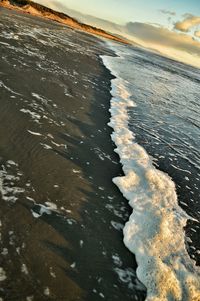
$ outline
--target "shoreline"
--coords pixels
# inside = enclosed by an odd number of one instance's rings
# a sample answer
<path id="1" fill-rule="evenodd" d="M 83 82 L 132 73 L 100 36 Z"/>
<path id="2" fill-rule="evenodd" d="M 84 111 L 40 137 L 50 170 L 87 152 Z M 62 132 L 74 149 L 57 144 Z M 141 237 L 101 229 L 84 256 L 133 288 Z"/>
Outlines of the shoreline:
<path id="1" fill-rule="evenodd" d="M 141 301 L 145 299 L 145 289 L 138 281 L 135 274 L 136 263 L 133 255 L 125 247 L 123 243 L 122 227 L 129 216 L 130 207 L 112 182 L 112 178 L 121 174 L 121 167 L 117 156 L 114 152 L 114 145 L 110 139 L 111 129 L 107 126 L 110 116 L 109 112 L 111 95 L 110 91 L 112 75 L 104 65 L 99 55 L 111 55 L 112 53 L 100 39 L 65 27 L 29 16 L 24 17 L 13 11 L 3 11 L 0 26 L 5 29 L 0 41 L 0 49 L 2 53 L 1 66 L 1 112 L 0 116 L 2 125 L 0 133 L 1 144 L 0 155 L 2 159 L 0 172 L 3 188 L 0 199 L 1 207 L 0 219 L 2 223 L 1 236 L 2 267 L 6 278 L 1 282 L 2 288 L 0 296 L 6 300 L 14 297 L 20 301 L 29 297 L 35 300 L 77 300 L 98 301 L 103 299 L 121 301 L 124 297 L 128 301 L 133 299 L 133 294 Z M 31 32 L 33 25 L 35 30 Z"/>
<path id="2" fill-rule="evenodd" d="M 121 164 L 125 175 L 121 176 L 116 175 L 113 181 L 127 200 L 133 209 L 129 219 L 124 228 L 124 242 L 128 249 L 135 254 L 138 265 L 137 273 L 138 277 L 147 288 L 147 300 L 154 299 L 164 300 L 171 293 L 175 299 L 177 295 L 182 300 L 197 300 L 200 294 L 199 269 L 195 264 L 195 260 L 187 250 L 187 239 L 185 229 L 189 220 L 194 221 L 198 223 L 198 221 L 190 216 L 182 207 L 177 192 L 174 179 L 165 171 L 162 171 L 147 152 L 144 142 L 138 144 L 138 140 L 135 137 L 136 132 L 134 128 L 135 125 L 137 130 L 137 122 L 131 118 L 130 111 L 133 116 L 138 107 L 138 103 L 131 100 L 135 90 L 131 89 L 131 82 L 126 81 L 127 77 L 124 74 L 129 74 L 126 67 L 122 68 L 125 64 L 127 58 L 124 54 L 122 47 L 116 47 L 116 51 L 118 55 L 119 65 L 115 58 L 111 57 L 104 57 L 104 63 L 112 72 L 116 77 L 112 81 L 111 120 L 109 124 L 113 129 L 112 139 L 116 145 L 115 152 L 119 154 Z M 174 292 L 170 291 L 173 286 Z M 122 52 L 122 59 L 119 58 Z M 161 280 L 165 278 L 165 283 Z M 131 122 L 132 128 L 129 126 Z"/>

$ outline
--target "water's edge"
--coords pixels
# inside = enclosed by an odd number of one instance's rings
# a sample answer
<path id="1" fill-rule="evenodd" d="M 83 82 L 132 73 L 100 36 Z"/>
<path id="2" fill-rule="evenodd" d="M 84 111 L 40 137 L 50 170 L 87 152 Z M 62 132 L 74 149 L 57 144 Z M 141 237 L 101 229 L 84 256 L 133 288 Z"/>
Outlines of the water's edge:
<path id="1" fill-rule="evenodd" d="M 118 153 L 122 167 L 125 176 L 113 178 L 113 182 L 117 185 L 124 197 L 128 200 L 130 205 L 134 210 L 124 228 L 124 242 L 126 246 L 131 252 L 135 254 L 138 265 L 137 275 L 140 280 L 147 288 L 147 300 L 191 300 L 200 301 L 200 271 L 196 268 L 194 263 L 190 258 L 186 250 L 185 243 L 185 234 L 183 229 L 189 217 L 179 206 L 178 203 L 175 184 L 169 176 L 154 167 L 151 159 L 145 150 L 134 141 L 134 135 L 129 129 L 127 108 L 136 106 L 130 99 L 130 94 L 126 86 L 125 81 L 121 79 L 115 70 L 112 64 L 117 61 L 117 57 L 101 56 L 104 65 L 113 75 L 111 95 L 112 95 L 110 112 L 111 114 L 109 125 L 113 130 L 111 137 L 116 146 L 115 152 Z M 111 43 L 107 44 L 116 52 Z"/>

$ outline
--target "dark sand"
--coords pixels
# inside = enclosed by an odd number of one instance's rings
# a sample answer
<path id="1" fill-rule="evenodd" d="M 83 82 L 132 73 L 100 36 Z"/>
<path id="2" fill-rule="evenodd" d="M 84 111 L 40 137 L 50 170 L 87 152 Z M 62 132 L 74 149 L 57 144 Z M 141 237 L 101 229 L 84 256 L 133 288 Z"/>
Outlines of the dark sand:
<path id="1" fill-rule="evenodd" d="M 99 54 L 112 54 L 101 40 L 89 35 L 37 18 L 6 10 L 0 8 L 0 126 L 0 207 L 1 232 L 0 255 L 0 277 L 1 281 L 0 296 L 3 300 L 35 301 L 52 300 L 92 300 L 144 300 L 145 292 L 135 276 L 136 263 L 134 257 L 123 245 L 123 234 L 121 228 L 128 218 L 130 211 L 129 205 L 112 182 L 113 177 L 121 174 L 121 167 L 110 138 L 111 130 L 107 125 L 109 121 L 110 91 L 111 73 L 103 66 Z M 46 201 L 57 205 L 57 211 L 46 210 Z M 41 215 L 43 209 L 45 204 L 46 213 Z M 16 165 L 7 160 L 15 161 Z M 5 279 L 3 271 L 7 274 Z"/>

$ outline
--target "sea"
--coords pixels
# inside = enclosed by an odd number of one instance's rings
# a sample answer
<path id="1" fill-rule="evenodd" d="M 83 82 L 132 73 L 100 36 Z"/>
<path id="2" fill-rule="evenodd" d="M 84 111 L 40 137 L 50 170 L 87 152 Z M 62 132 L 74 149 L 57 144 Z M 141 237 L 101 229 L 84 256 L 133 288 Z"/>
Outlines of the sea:
<path id="1" fill-rule="evenodd" d="M 147 300 L 200 300 L 200 202 L 199 198 L 200 178 L 200 69 L 176 61 L 137 47 L 108 44 L 116 53 L 115 57 L 102 56 L 104 63 L 116 78 L 112 80 L 111 118 L 109 125 L 113 130 L 111 137 L 116 146 L 115 152 L 119 155 L 124 172 L 123 176 L 113 178 L 113 182 L 117 185 L 123 195 L 128 200 L 133 211 L 123 230 L 124 236 L 124 242 L 128 249 L 135 254 L 138 265 L 137 276 L 147 288 Z"/>
<path id="2" fill-rule="evenodd" d="M 39 301 L 200 301 L 200 203 L 199 199 L 200 161 L 200 118 L 199 114 L 200 70 L 138 47 L 109 42 L 58 24 L 18 12 L 0 9 L 0 209 L 0 300 Z"/>

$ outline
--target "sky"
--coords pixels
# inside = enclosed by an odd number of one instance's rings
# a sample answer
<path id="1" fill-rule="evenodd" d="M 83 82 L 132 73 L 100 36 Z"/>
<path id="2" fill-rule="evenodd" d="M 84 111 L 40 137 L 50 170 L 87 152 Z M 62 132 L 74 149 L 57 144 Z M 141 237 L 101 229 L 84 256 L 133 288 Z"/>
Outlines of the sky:
<path id="1" fill-rule="evenodd" d="M 160 10 L 164 10 L 174 12 L 180 17 L 182 15 L 186 13 L 195 14 L 200 14 L 200 0 L 138 0 L 86 0 L 60 0 L 59 2 L 67 6 L 72 9 L 74 9 L 86 14 L 90 14 L 116 23 L 124 24 L 131 21 L 157 23 L 164 24 L 166 25 L 168 23 L 166 15 L 164 19 L 164 17 Z"/>
<path id="2" fill-rule="evenodd" d="M 96 26 L 114 33 L 119 34 L 142 46 L 153 50 L 158 51 L 164 55 L 195 66 L 200 68 L 200 0 L 112 0 L 35 0 L 37 2 L 57 10 L 62 11 L 78 19 L 83 22 Z"/>

